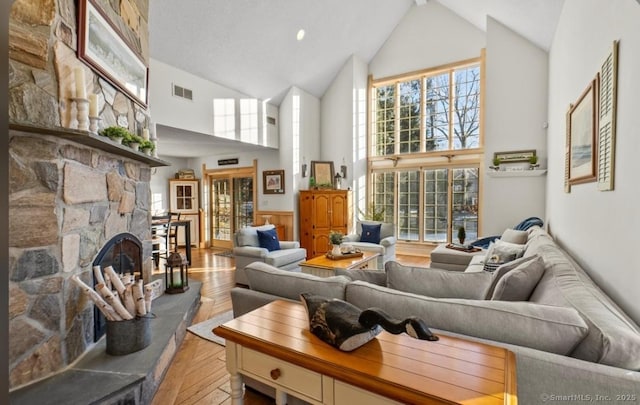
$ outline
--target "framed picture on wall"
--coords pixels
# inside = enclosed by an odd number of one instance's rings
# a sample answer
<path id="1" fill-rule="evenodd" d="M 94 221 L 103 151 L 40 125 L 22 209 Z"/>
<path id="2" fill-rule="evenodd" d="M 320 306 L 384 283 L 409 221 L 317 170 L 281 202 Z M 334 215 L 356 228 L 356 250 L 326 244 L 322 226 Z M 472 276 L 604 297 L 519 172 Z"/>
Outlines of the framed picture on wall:
<path id="1" fill-rule="evenodd" d="M 146 107 L 148 102 L 148 68 L 140 56 L 136 54 L 123 38 L 121 34 L 108 20 L 93 0 L 79 0 L 78 27 L 78 58 L 86 63 L 103 78 L 108 81 L 137 103 Z"/>
<path id="2" fill-rule="evenodd" d="M 331 161 L 311 161 L 311 177 L 313 177 L 317 186 L 322 187 L 333 187 L 334 171 L 334 163 Z"/>
<path id="3" fill-rule="evenodd" d="M 284 170 L 271 170 L 269 171 L 263 171 L 263 194 L 284 194 L 285 188 Z"/>
<path id="4" fill-rule="evenodd" d="M 589 86 L 585 89 L 576 102 L 570 106 L 567 119 L 568 131 L 568 143 L 567 147 L 568 169 L 568 181 L 570 185 L 596 181 L 595 161 L 596 163 L 596 134 L 597 122 L 596 112 L 597 78 L 590 82 Z"/>

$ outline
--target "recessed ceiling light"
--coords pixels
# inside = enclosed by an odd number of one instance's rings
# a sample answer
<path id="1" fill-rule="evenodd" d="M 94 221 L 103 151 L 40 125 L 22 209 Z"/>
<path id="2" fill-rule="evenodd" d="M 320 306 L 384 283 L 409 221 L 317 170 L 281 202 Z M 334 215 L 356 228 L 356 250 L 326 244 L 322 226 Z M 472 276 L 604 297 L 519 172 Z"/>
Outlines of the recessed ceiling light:
<path id="1" fill-rule="evenodd" d="M 305 30 L 304 29 L 300 29 L 297 33 L 296 38 L 299 42 L 300 41 L 304 38 L 305 34 Z"/>

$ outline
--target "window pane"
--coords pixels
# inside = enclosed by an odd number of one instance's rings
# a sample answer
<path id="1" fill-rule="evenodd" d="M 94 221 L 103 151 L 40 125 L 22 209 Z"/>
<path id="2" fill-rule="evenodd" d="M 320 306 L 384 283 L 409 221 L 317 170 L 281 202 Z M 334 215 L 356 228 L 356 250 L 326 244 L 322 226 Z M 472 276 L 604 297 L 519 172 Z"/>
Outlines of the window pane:
<path id="1" fill-rule="evenodd" d="M 381 87 L 376 89 L 375 95 L 376 101 L 374 105 L 376 121 L 375 146 L 375 155 L 379 156 L 395 154 L 395 98 L 396 94 L 394 85 Z"/>
<path id="2" fill-rule="evenodd" d="M 395 178 L 394 173 L 376 173 L 373 177 L 373 197 L 374 207 L 366 207 L 369 208 L 375 208 L 376 212 L 383 210 L 384 218 L 384 222 L 394 223 L 394 202 Z"/>
<path id="3" fill-rule="evenodd" d="M 479 185 L 477 168 L 464 168 L 462 169 L 453 169 L 453 188 L 452 192 L 453 196 L 453 204 L 452 208 L 453 214 L 453 222 L 452 239 L 458 243 L 457 235 L 459 227 L 464 226 L 466 233 L 465 244 L 478 238 L 478 193 Z"/>
<path id="4" fill-rule="evenodd" d="M 449 74 L 446 73 L 425 78 L 425 143 L 426 151 L 443 150 L 449 149 L 449 82 Z"/>
<path id="5" fill-rule="evenodd" d="M 419 230 L 419 171 L 400 171 L 398 175 L 398 239 L 405 240 L 412 240 L 417 241 L 420 239 Z"/>
<path id="6" fill-rule="evenodd" d="M 443 242 L 447 241 L 448 197 L 447 177 L 448 173 L 448 169 L 436 169 L 434 170 L 424 170 L 424 177 L 425 202 L 424 225 L 424 241 L 439 242 Z"/>
<path id="7" fill-rule="evenodd" d="M 479 147 L 479 116 L 480 70 L 478 66 L 455 70 L 454 103 L 455 108 L 453 125 L 454 137 L 454 149 L 460 149 L 475 148 Z"/>
<path id="8" fill-rule="evenodd" d="M 420 115 L 421 111 L 420 102 L 420 80 L 414 80 L 405 82 L 399 84 L 400 100 L 399 135 L 399 153 L 407 153 L 420 152 Z"/>

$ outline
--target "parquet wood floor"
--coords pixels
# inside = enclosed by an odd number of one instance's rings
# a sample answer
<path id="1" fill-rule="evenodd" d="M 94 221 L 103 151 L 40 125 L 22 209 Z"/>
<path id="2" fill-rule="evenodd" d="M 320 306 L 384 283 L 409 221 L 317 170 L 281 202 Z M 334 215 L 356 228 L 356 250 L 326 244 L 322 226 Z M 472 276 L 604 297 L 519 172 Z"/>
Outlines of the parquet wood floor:
<path id="1" fill-rule="evenodd" d="M 231 404 L 229 378 L 225 365 L 225 348 L 188 332 L 187 333 L 152 401 L 152 405 L 205 405 Z M 192 249 L 192 264 L 189 269 L 190 280 L 202 281 L 201 296 L 201 304 L 192 323 L 198 323 L 231 309 L 230 291 L 234 284 L 235 263 L 233 258 L 214 255 L 216 251 L 209 249 Z M 244 400 L 246 405 L 273 405 L 276 401 L 250 390 L 246 390 Z M 398 256 L 398 261 L 406 265 L 428 266 L 428 258 L 412 256 Z"/>

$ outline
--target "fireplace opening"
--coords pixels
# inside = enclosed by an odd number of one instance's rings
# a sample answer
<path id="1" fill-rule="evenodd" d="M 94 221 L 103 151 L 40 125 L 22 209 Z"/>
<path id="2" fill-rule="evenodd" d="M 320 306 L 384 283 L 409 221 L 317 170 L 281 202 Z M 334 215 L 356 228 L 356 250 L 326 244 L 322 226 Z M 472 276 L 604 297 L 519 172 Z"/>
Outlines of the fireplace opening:
<path id="1" fill-rule="evenodd" d="M 143 278 L 142 270 L 143 258 L 142 242 L 134 235 L 130 233 L 120 233 L 109 240 L 103 247 L 97 255 L 92 266 L 100 266 L 101 270 L 111 265 L 117 274 L 133 274 L 136 280 Z M 97 342 L 106 332 L 106 319 L 97 307 L 94 310 L 94 342 Z M 94 287 L 97 282 L 94 274 L 93 281 Z"/>

